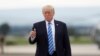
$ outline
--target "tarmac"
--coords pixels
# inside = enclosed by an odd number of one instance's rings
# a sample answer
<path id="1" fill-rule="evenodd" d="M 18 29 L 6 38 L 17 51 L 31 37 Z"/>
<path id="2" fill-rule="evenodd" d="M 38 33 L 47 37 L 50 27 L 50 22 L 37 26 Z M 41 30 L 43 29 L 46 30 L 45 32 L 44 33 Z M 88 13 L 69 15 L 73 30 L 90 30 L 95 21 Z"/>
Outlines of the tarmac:
<path id="1" fill-rule="evenodd" d="M 26 56 L 24 55 L 29 56 L 34 56 L 35 54 L 36 49 L 36 45 L 22 45 L 16 46 L 17 45 L 13 46 L 4 46 L 4 50 L 5 54 L 1 55 L 0 56 L 7 56 L 5 55 L 10 56 Z M 100 56 L 100 51 L 97 46 L 96 44 L 83 44 L 85 45 L 79 44 L 72 44 L 71 47 L 72 56 Z"/>

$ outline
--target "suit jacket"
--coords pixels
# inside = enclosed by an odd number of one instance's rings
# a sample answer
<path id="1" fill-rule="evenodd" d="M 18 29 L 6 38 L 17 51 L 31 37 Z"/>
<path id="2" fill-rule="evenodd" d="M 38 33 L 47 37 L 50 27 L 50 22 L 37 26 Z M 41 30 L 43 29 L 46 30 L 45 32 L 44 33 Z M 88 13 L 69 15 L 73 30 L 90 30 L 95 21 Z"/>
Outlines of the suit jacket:
<path id="1" fill-rule="evenodd" d="M 57 56 L 71 56 L 71 51 L 69 39 L 67 28 L 65 23 L 58 21 L 54 20 L 55 26 L 55 43 Z M 36 43 L 37 45 L 36 53 L 35 56 L 47 56 L 48 54 L 48 39 L 46 27 L 46 22 L 44 21 L 40 21 L 42 22 L 38 22 L 34 24 L 32 29 L 34 29 L 35 27 L 36 31 L 36 37 L 33 42 L 32 40 L 31 42 L 31 38 L 29 38 L 29 43 L 32 44 Z"/>

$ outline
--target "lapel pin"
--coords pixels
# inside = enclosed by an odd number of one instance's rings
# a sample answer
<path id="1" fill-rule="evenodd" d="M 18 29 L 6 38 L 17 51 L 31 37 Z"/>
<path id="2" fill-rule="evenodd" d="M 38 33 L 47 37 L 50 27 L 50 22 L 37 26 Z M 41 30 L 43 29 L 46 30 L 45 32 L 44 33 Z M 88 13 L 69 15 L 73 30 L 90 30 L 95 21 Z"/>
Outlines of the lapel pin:
<path id="1" fill-rule="evenodd" d="M 57 24 L 56 24 L 57 26 L 59 25 Z"/>

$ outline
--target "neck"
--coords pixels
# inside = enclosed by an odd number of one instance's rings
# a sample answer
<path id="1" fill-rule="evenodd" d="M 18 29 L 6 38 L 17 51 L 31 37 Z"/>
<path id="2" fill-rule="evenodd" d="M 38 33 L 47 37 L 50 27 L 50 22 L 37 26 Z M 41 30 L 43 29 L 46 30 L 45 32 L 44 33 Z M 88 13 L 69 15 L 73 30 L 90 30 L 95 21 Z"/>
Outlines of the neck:
<path id="1" fill-rule="evenodd" d="M 54 19 L 50 20 L 46 20 L 46 21 L 50 22 Z"/>
<path id="2" fill-rule="evenodd" d="M 50 22 L 52 21 L 47 21 Z"/>

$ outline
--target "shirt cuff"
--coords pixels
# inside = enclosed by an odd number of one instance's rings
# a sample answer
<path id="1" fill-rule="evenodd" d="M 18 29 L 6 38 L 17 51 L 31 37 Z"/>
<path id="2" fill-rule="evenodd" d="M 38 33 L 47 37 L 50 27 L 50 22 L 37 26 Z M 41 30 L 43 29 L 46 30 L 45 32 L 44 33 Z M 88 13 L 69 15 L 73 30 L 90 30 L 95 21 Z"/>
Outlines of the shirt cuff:
<path id="1" fill-rule="evenodd" d="M 31 41 L 34 41 L 35 37 L 31 37 Z"/>

